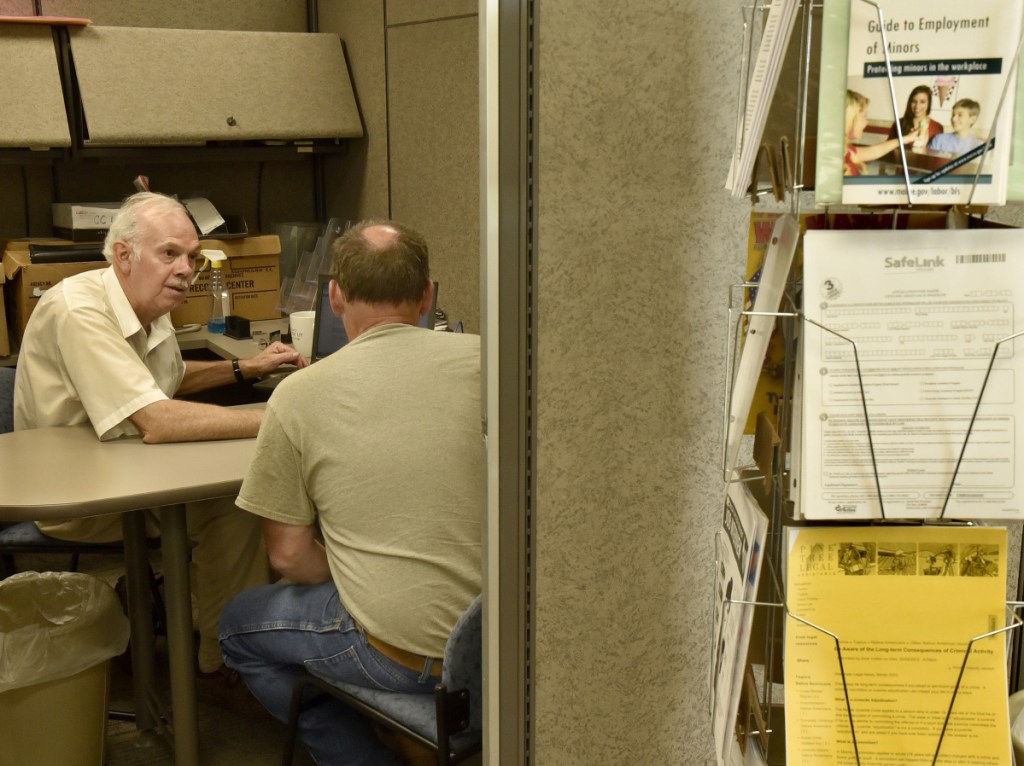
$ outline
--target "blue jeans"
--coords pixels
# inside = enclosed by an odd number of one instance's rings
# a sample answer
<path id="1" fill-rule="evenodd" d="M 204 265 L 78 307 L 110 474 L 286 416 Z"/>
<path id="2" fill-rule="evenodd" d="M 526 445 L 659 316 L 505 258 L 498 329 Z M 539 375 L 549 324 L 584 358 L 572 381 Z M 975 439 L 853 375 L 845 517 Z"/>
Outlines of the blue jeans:
<path id="1" fill-rule="evenodd" d="M 269 585 L 245 590 L 231 601 L 223 611 L 220 626 L 220 646 L 226 666 L 238 671 L 253 694 L 275 718 L 283 722 L 288 718 L 292 688 L 306 671 L 325 680 L 406 693 L 432 693 L 436 678 L 429 677 L 429 666 L 420 674 L 390 660 L 368 644 L 365 635 L 342 604 L 333 582 L 317 585 Z M 392 753 L 379 742 L 370 723 L 347 705 L 309 686 L 306 699 L 314 702 L 299 718 L 299 734 L 315 762 L 321 766 L 383 766 L 397 763 Z"/>

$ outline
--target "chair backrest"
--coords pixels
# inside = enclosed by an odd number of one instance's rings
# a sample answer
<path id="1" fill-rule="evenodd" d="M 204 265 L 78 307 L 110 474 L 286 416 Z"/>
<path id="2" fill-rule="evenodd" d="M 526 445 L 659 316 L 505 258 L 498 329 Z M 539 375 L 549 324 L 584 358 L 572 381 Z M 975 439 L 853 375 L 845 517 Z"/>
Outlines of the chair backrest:
<path id="1" fill-rule="evenodd" d="M 443 659 L 442 682 L 451 690 L 465 688 L 470 691 L 470 731 L 482 731 L 482 596 L 477 596 L 456 623 L 447 642 Z"/>
<path id="2" fill-rule="evenodd" d="M 7 433 L 14 430 L 13 420 L 14 406 L 14 393 L 15 367 L 0 367 L 0 433 Z"/>

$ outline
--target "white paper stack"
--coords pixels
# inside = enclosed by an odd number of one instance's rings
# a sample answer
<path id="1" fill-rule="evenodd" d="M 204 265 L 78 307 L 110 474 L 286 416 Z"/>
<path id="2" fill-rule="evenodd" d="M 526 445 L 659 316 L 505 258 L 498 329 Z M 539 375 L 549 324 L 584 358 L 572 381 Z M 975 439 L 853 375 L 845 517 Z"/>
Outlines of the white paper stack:
<path id="1" fill-rule="evenodd" d="M 993 230 L 809 231 L 804 238 L 804 309 L 808 322 L 804 322 L 799 505 L 803 518 L 810 520 L 869 520 L 883 517 L 1016 520 L 1024 518 L 1024 423 L 1019 406 L 1024 399 L 1024 361 L 1019 340 L 1024 304 L 1024 230 Z"/>
<path id="2" fill-rule="evenodd" d="M 784 59 L 798 5 L 797 0 L 775 0 L 771 4 L 765 21 L 757 55 L 746 91 L 745 108 L 738 121 L 736 145 L 726 185 L 734 198 L 742 197 L 749 187 L 753 168 Z"/>

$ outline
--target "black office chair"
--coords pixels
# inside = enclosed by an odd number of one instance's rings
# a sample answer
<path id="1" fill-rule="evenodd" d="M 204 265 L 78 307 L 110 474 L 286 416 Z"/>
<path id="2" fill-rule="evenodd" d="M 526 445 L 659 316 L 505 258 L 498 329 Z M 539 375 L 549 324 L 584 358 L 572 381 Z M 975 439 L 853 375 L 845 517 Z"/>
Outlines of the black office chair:
<path id="1" fill-rule="evenodd" d="M 297 735 L 298 718 L 304 708 L 303 694 L 306 687 L 313 686 L 351 706 L 373 721 L 396 733 L 404 736 L 435 753 L 438 766 L 460 763 L 482 750 L 482 599 L 479 595 L 458 620 L 446 644 L 443 660 L 441 681 L 435 688 L 434 695 L 386 692 L 348 684 L 334 685 L 308 674 L 297 682 L 293 691 L 283 765 L 291 766 Z"/>
<path id="2" fill-rule="evenodd" d="M 17 572 L 14 556 L 18 554 L 67 554 L 71 557 L 66 571 L 77 571 L 81 554 L 124 554 L 122 541 L 107 543 L 87 543 L 62 540 L 44 535 L 32 520 L 9 525 L 0 530 L 0 579 L 4 579 Z M 0 434 L 13 431 L 15 367 L 0 367 Z M 154 604 L 154 628 L 161 632 L 166 622 L 162 596 L 159 591 L 159 580 L 151 570 L 150 582 Z"/>

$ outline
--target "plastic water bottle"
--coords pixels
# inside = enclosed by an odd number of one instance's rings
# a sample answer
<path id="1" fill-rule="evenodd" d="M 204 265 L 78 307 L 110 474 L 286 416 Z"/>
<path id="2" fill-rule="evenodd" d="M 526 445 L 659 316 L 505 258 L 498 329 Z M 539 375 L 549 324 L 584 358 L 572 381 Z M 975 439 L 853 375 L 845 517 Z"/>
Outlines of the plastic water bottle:
<path id="1" fill-rule="evenodd" d="M 224 308 L 227 296 L 224 286 L 222 266 L 223 261 L 211 259 L 211 275 L 210 280 L 211 310 L 207 326 L 208 333 L 224 334 L 226 325 Z"/>

